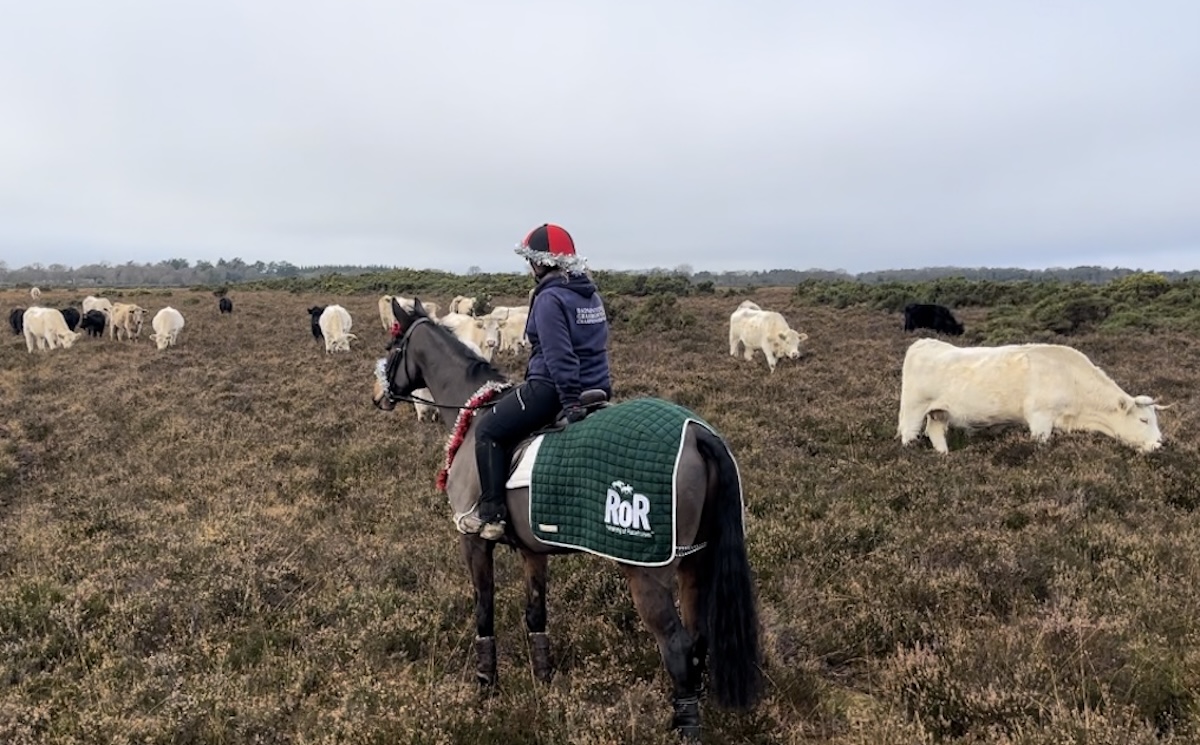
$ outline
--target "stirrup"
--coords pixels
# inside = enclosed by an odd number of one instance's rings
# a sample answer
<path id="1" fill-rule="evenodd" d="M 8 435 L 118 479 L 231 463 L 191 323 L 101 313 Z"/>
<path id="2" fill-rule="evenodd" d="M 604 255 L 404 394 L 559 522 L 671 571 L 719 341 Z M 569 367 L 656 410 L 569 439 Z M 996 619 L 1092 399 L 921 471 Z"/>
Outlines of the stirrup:
<path id="1" fill-rule="evenodd" d="M 485 523 L 480 527 L 478 535 L 485 540 L 495 541 L 503 537 L 505 533 L 505 528 L 506 524 L 504 520 L 499 520 L 493 522 Z"/>

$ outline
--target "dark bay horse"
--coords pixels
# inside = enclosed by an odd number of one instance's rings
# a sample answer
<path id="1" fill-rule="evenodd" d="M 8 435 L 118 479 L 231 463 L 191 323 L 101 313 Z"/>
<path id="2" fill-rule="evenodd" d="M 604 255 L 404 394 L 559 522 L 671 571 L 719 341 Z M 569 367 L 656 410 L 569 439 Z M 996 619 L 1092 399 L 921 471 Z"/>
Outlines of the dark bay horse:
<path id="1" fill-rule="evenodd" d="M 664 566 L 653 567 L 617 562 L 627 581 L 639 616 L 655 637 L 666 670 L 672 680 L 673 727 L 686 737 L 699 737 L 702 676 L 706 669 L 713 702 L 727 709 L 749 709 L 758 702 L 763 690 L 758 615 L 744 536 L 741 484 L 736 465 L 724 441 L 701 425 L 688 422 L 677 472 L 677 546 L 689 547 Z M 375 406 L 391 411 L 399 400 L 411 400 L 412 391 L 427 387 L 438 405 L 461 410 L 480 390 L 505 381 L 503 374 L 460 342 L 451 332 L 430 319 L 418 300 L 410 313 L 393 300 L 391 307 L 397 321 L 387 359 L 381 361 L 372 396 Z M 534 676 L 545 683 L 552 675 L 546 611 L 547 556 L 571 551 L 538 541 L 529 523 L 528 488 L 507 491 L 510 530 L 503 541 L 514 546 L 522 555 L 526 585 L 526 618 Z M 459 538 L 474 587 L 478 681 L 485 687 L 494 686 L 498 677 L 494 633 L 494 543 L 468 533 Z M 469 513 L 480 499 L 481 489 L 474 456 L 473 425 L 469 425 L 444 483 L 455 515 Z M 681 613 L 676 610 L 674 585 L 677 581 Z M 441 417 L 454 431 L 454 417 Z"/>

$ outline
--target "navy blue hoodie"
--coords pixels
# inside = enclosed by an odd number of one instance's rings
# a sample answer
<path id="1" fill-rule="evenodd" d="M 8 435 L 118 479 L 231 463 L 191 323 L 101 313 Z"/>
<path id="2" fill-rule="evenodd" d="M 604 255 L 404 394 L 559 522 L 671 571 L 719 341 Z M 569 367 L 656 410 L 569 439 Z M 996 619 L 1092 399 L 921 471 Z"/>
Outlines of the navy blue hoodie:
<path id="1" fill-rule="evenodd" d="M 563 409 L 579 405 L 581 390 L 602 389 L 612 395 L 607 345 L 609 328 L 602 299 L 591 279 L 586 274 L 568 274 L 557 271 L 544 276 L 534 291 L 526 332 L 532 348 L 525 377 L 529 380 L 542 380 L 555 384 Z"/>

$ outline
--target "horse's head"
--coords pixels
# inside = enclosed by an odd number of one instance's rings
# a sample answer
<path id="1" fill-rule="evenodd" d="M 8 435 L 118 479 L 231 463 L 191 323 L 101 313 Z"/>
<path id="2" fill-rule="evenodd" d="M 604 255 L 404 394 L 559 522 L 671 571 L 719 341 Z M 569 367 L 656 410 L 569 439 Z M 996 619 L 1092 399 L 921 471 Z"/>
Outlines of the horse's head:
<path id="1" fill-rule="evenodd" d="M 391 339 L 387 345 L 388 355 L 376 361 L 373 389 L 373 402 L 376 407 L 386 411 L 393 410 L 398 399 L 411 395 L 414 390 L 425 387 L 420 366 L 409 357 L 408 348 L 413 330 L 422 323 L 430 322 L 426 311 L 418 299 L 413 300 L 413 309 L 408 311 L 392 297 L 391 308 L 396 321 L 391 330 Z"/>

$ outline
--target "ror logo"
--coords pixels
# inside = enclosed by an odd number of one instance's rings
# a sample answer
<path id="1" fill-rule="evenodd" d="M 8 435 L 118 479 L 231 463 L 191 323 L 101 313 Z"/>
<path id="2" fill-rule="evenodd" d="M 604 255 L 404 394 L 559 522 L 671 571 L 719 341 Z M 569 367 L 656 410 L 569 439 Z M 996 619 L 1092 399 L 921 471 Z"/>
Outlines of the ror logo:
<path id="1" fill-rule="evenodd" d="M 619 480 L 613 482 L 606 492 L 604 524 L 609 531 L 622 534 L 653 537 L 649 521 L 650 501 L 645 495 L 637 493 L 631 485 Z"/>

